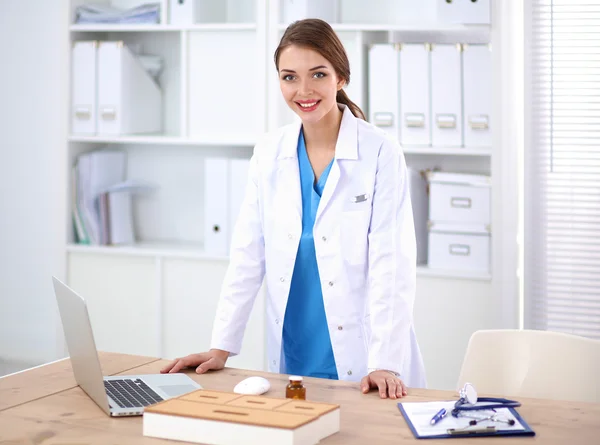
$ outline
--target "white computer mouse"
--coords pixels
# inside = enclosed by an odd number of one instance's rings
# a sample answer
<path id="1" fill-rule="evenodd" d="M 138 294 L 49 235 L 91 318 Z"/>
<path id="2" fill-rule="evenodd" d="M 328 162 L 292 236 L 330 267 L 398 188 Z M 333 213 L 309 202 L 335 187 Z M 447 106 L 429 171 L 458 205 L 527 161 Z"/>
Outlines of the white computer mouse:
<path id="1" fill-rule="evenodd" d="M 270 389 L 270 385 L 269 381 L 265 378 L 258 376 L 251 376 L 241 381 L 234 387 L 233 391 L 234 393 L 250 395 L 258 395 L 262 394 L 266 392 Z"/>

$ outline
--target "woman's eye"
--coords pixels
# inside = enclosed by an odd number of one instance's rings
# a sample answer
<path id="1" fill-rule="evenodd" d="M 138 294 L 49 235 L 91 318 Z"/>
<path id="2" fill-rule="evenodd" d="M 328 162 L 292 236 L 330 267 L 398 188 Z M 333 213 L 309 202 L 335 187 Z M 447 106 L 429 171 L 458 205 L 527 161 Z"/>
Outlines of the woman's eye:
<path id="1" fill-rule="evenodd" d="M 288 75 L 283 76 L 282 79 L 285 81 L 290 81 L 294 79 L 294 76 L 288 74 Z"/>
<path id="2" fill-rule="evenodd" d="M 321 72 L 318 72 L 314 74 L 314 77 L 317 78 L 322 78 L 326 76 L 326 74 Z"/>

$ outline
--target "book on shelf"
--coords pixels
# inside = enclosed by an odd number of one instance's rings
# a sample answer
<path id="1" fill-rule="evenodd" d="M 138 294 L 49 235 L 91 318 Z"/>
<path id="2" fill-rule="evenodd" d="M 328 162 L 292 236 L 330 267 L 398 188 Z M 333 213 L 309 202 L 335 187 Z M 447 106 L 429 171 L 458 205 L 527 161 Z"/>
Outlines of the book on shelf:
<path id="1" fill-rule="evenodd" d="M 75 22 L 78 24 L 157 24 L 160 20 L 160 3 L 153 3 L 141 4 L 132 8 L 125 9 L 116 7 L 109 4 L 104 4 L 91 2 L 77 7 L 75 13 Z"/>
<path id="2" fill-rule="evenodd" d="M 261 396 L 242 395 L 230 392 L 214 391 L 201 389 L 145 408 L 143 419 L 143 436 L 216 445 L 230 445 L 243 443 L 247 445 L 260 445 L 274 443 L 281 445 L 312 445 L 340 431 L 340 406 L 335 404 Z"/>
<path id="3" fill-rule="evenodd" d="M 126 153 L 119 150 L 98 150 L 79 156 L 72 172 L 72 216 L 76 239 L 79 244 L 104 245 L 133 244 L 135 240 L 132 201 L 135 194 L 151 191 L 154 187 L 150 184 L 134 180 L 126 180 L 125 174 Z"/>

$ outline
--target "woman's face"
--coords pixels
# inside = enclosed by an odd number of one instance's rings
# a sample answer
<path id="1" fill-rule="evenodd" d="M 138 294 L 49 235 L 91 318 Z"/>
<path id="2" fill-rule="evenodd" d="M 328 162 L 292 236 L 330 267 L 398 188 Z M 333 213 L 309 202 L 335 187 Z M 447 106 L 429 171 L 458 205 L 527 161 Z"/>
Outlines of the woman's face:
<path id="1" fill-rule="evenodd" d="M 301 118 L 304 123 L 316 123 L 331 111 L 336 104 L 336 92 L 343 87 L 345 82 L 338 77 L 329 61 L 317 52 L 311 49 L 294 45 L 286 47 L 280 54 L 279 61 L 279 78 L 282 95 L 289 107 Z"/>

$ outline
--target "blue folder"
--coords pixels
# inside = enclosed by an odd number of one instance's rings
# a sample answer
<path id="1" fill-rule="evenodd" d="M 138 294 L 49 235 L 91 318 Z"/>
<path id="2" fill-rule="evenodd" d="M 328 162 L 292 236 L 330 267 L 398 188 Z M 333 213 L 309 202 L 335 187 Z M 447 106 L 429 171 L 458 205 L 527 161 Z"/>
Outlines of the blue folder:
<path id="1" fill-rule="evenodd" d="M 436 439 L 455 438 L 501 436 L 535 436 L 535 432 L 531 428 L 518 413 L 514 408 L 508 408 L 513 416 L 515 417 L 524 428 L 523 430 L 505 430 L 491 429 L 480 426 L 473 427 L 473 430 L 466 430 L 458 432 L 429 436 L 419 436 L 410 418 L 405 411 L 401 403 L 398 403 L 398 407 L 415 438 L 420 439 Z"/>

